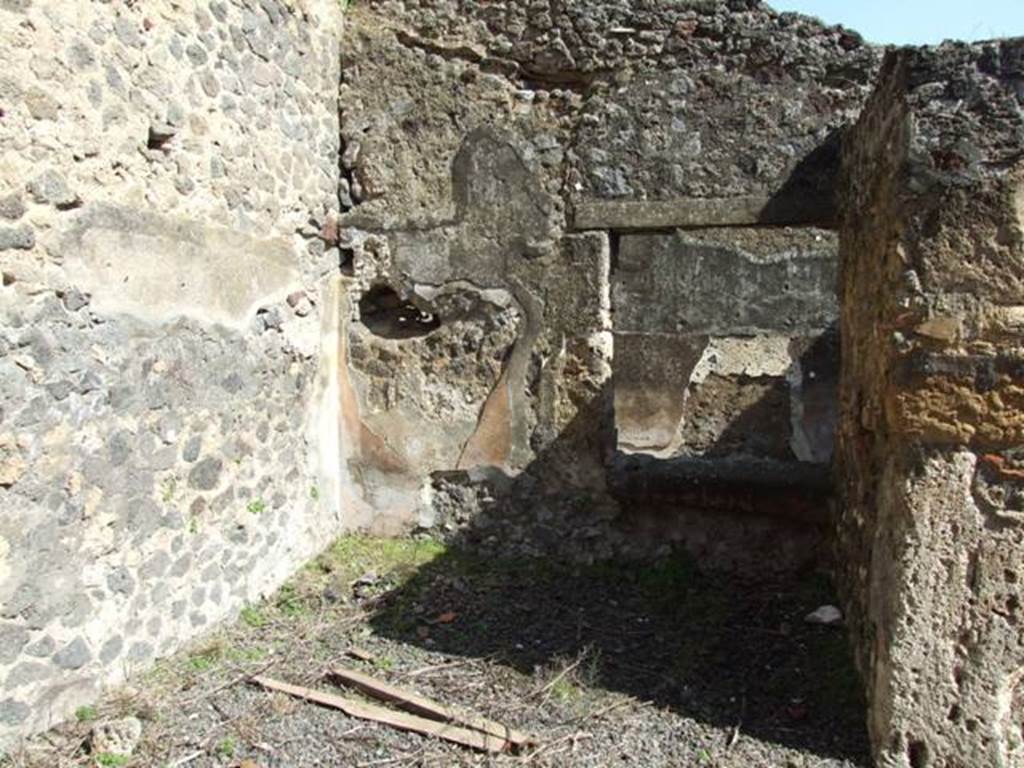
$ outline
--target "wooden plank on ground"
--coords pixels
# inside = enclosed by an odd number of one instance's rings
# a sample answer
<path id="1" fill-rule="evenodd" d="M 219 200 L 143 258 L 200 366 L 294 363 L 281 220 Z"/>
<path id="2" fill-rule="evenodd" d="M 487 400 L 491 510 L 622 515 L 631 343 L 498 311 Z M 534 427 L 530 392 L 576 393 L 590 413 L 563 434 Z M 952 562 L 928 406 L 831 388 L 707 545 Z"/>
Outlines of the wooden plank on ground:
<path id="1" fill-rule="evenodd" d="M 268 689 L 277 691 L 339 710 L 353 717 L 381 723 L 402 730 L 438 738 L 484 752 L 497 753 L 507 751 L 512 744 L 508 741 L 480 731 L 440 722 L 349 698 L 286 683 L 270 678 L 259 676 L 252 678 L 254 682 Z"/>
<path id="2" fill-rule="evenodd" d="M 528 735 L 509 728 L 503 724 L 483 717 L 461 713 L 416 693 L 402 689 L 355 670 L 339 667 L 332 670 L 330 675 L 345 684 L 357 688 L 373 698 L 392 703 L 403 709 L 431 719 L 455 723 L 507 741 L 518 748 L 535 744 L 536 740 Z"/>

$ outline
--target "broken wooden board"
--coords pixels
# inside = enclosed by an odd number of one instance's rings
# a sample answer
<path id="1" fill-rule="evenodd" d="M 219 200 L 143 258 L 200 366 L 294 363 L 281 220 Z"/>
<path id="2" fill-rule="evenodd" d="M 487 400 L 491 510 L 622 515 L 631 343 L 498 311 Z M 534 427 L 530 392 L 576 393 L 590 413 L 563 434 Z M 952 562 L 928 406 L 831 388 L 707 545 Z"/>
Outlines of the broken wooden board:
<path id="1" fill-rule="evenodd" d="M 484 752 L 497 753 L 508 751 L 513 744 L 507 740 L 480 731 L 440 722 L 349 698 L 286 683 L 268 677 L 254 677 L 253 681 L 263 687 L 339 710 L 353 717 L 381 723 L 402 730 L 438 738 Z"/>
<path id="2" fill-rule="evenodd" d="M 355 687 L 372 697 L 392 703 L 405 710 L 433 719 L 458 724 L 507 741 L 518 748 L 536 744 L 536 740 L 528 735 L 509 728 L 501 723 L 478 716 L 460 713 L 439 703 L 410 691 L 404 690 L 357 671 L 344 668 L 334 668 L 329 675 L 347 685 Z"/>

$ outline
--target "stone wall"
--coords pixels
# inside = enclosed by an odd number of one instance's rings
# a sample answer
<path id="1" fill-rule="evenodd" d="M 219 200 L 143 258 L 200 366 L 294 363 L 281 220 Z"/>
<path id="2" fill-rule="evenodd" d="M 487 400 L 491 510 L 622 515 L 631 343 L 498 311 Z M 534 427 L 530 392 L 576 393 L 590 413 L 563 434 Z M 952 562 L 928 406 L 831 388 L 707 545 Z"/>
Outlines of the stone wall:
<path id="1" fill-rule="evenodd" d="M 917 767 L 978 765 L 1008 768 L 1024 765 L 1024 634 L 1021 630 L 1024 563 L 1024 460 L 1022 456 L 1024 243 L 1024 116 L 1024 39 L 970 46 L 961 44 L 891 53 L 846 149 L 841 291 L 843 360 L 839 474 L 843 499 L 838 561 L 856 648 L 868 688 L 870 730 L 879 765 Z"/>
<path id="2" fill-rule="evenodd" d="M 0 401 L 0 743 L 54 723 L 97 694 L 272 589 L 339 531 L 337 386 L 329 372 L 338 356 L 331 337 L 337 252 L 331 245 L 330 224 L 338 209 L 338 9 L 333 0 L 115 3 L 20 0 L 0 3 Z"/>
<path id="3" fill-rule="evenodd" d="M 832 452 L 831 413 L 837 363 L 836 345 L 823 338 L 836 319 L 835 276 L 837 239 L 832 232 L 816 229 L 733 228 L 678 231 L 675 235 L 651 234 L 621 236 L 613 293 L 616 339 L 616 423 L 619 445 L 625 450 L 663 456 L 743 457 L 828 464 Z M 805 400 L 821 402 L 816 413 L 802 407 Z"/>
<path id="4" fill-rule="evenodd" d="M 767 554 L 764 526 L 755 522 L 731 548 L 707 530 L 749 505 L 722 492 L 710 521 L 692 495 L 698 490 L 785 475 L 775 509 L 812 528 L 802 562 L 819 541 L 828 510 L 823 495 L 803 498 L 808 485 L 824 493 L 832 446 L 837 365 L 833 186 L 843 125 L 855 116 L 868 90 L 879 55 L 852 33 L 746 0 L 727 2 L 405 2 L 369 0 L 352 7 L 343 46 L 343 248 L 351 257 L 343 318 L 342 406 L 350 440 L 342 462 L 366 519 L 384 531 L 420 524 L 515 546 L 595 556 L 632 548 L 646 553 L 669 540 L 719 564 L 770 562 L 786 569 L 802 558 Z"/>
<path id="5" fill-rule="evenodd" d="M 838 387 L 841 585 L 869 692 L 871 729 L 880 764 L 913 767 L 963 764 L 1022 765 L 1021 529 L 1024 211 L 1022 41 L 890 53 L 875 88 L 880 53 L 854 34 L 748 0 L 541 2 L 363 0 L 350 6 L 343 29 L 335 0 L 110 3 L 0 0 L 0 406 L 0 743 L 46 726 L 275 587 L 341 530 L 354 527 L 390 534 L 421 527 L 486 549 L 586 559 L 687 549 L 705 566 L 787 571 L 820 561 L 827 524 Z"/>

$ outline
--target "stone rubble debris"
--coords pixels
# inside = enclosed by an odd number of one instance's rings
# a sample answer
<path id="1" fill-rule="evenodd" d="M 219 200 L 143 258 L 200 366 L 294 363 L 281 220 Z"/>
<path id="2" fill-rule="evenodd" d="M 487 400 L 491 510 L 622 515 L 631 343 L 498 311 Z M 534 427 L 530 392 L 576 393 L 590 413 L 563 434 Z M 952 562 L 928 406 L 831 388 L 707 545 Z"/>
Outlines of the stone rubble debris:
<path id="1" fill-rule="evenodd" d="M 809 624 L 814 624 L 828 626 L 832 626 L 841 624 L 843 619 L 842 611 L 837 607 L 833 605 L 824 605 L 805 616 L 804 621 Z"/>
<path id="2" fill-rule="evenodd" d="M 122 757 L 130 757 L 134 752 L 142 736 L 143 728 L 142 721 L 135 717 L 127 717 L 115 720 L 109 720 L 98 724 L 93 727 L 90 738 L 90 745 L 93 755 L 112 755 Z"/>

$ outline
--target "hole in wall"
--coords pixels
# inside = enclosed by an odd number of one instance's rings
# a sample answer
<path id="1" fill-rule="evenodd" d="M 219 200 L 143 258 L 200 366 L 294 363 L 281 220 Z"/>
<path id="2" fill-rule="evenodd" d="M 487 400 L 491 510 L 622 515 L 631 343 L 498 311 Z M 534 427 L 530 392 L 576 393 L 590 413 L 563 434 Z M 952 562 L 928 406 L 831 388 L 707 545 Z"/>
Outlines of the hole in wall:
<path id="1" fill-rule="evenodd" d="M 1011 596 L 1006 600 L 1005 607 L 1006 618 L 1009 620 L 1011 624 L 1016 624 L 1016 617 L 1019 612 L 1021 606 L 1019 598 L 1016 596 Z"/>
<path id="2" fill-rule="evenodd" d="M 349 248 L 339 248 L 339 270 L 342 275 L 349 277 L 354 276 L 354 250 Z"/>
<path id="3" fill-rule="evenodd" d="M 147 138 L 147 148 L 151 150 L 169 150 L 168 144 L 175 134 L 169 127 L 151 126 L 149 128 Z"/>
<path id="4" fill-rule="evenodd" d="M 434 314 L 425 312 L 411 302 L 404 299 L 391 287 L 384 285 L 373 286 L 359 301 L 360 318 L 363 324 L 375 335 L 389 339 L 405 339 L 425 336 L 440 327 L 442 321 Z"/>
<path id="5" fill-rule="evenodd" d="M 929 751 L 926 744 L 920 741 L 913 741 L 909 744 L 908 751 L 908 757 L 911 768 L 927 768 L 930 763 Z"/>

